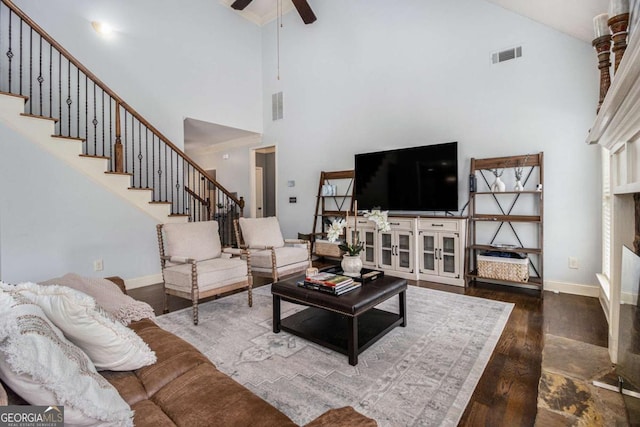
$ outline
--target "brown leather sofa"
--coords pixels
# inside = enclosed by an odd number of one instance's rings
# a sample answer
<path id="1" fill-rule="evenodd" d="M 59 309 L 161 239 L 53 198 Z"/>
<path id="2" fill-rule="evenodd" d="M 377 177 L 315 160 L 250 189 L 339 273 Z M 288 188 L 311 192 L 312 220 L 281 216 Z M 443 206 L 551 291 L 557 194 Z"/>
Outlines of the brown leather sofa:
<path id="1" fill-rule="evenodd" d="M 287 416 L 249 390 L 218 370 L 202 353 L 182 339 L 162 329 L 149 319 L 131 323 L 131 328 L 157 353 L 157 363 L 132 372 L 101 372 L 112 383 L 135 412 L 134 422 L 136 426 L 253 426 L 296 426 Z M 360 414 L 350 407 L 346 407 L 328 411 L 306 425 L 311 427 L 328 426 L 377 426 L 375 421 Z"/>
<path id="2" fill-rule="evenodd" d="M 133 371 L 120 372 L 102 371 L 102 375 L 112 384 L 135 412 L 134 423 L 136 427 L 187 426 L 191 427 L 204 426 L 271 426 L 275 427 L 296 426 L 294 422 L 273 406 L 217 369 L 203 354 L 190 344 L 173 334 L 162 329 L 149 319 L 134 322 L 129 326 L 156 352 L 157 360 L 155 364 Z M 333 426 L 366 427 L 377 426 L 375 421 L 362 415 L 350 407 L 329 410 L 309 423 L 309 427 Z M 8 389 L 8 404 L 26 404 L 19 396 Z M 0 382 L 0 405 L 7 404 L 6 396 Z"/>

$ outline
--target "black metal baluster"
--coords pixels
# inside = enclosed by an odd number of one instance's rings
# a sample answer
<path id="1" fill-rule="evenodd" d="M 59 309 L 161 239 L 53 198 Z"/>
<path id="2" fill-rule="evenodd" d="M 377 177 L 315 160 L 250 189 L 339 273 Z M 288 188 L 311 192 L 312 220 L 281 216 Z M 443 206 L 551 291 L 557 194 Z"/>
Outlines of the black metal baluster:
<path id="1" fill-rule="evenodd" d="M 151 167 L 152 175 L 152 184 L 151 188 L 155 189 L 154 190 L 154 200 L 156 200 L 155 197 L 155 191 L 156 193 L 155 186 L 155 177 L 156 173 L 155 168 L 155 145 L 156 147 L 155 140 L 155 136 L 156 135 L 152 134 L 152 169 Z"/>
<path id="2" fill-rule="evenodd" d="M 23 58 L 22 51 L 23 41 L 22 20 L 20 17 L 19 35 L 20 33 L 19 40 L 19 95 L 23 95 L 22 87 L 23 73 L 23 68 L 22 64 Z"/>
<path id="3" fill-rule="evenodd" d="M 59 94 L 58 98 L 59 102 L 59 115 L 60 131 L 60 135 L 63 135 L 63 128 L 62 105 L 62 55 L 59 51 L 58 53 L 59 57 L 58 72 L 59 76 L 58 83 L 58 90 Z"/>
<path id="4" fill-rule="evenodd" d="M 52 96 L 53 90 L 53 70 L 52 72 L 53 67 L 52 65 L 53 59 L 53 47 L 50 43 L 49 45 L 50 49 L 49 50 L 49 114 L 52 118 L 53 116 Z M 58 127 L 59 121 L 55 123 Z"/>
<path id="5" fill-rule="evenodd" d="M 187 183 L 187 167 L 185 164 L 184 157 L 182 157 L 182 203 L 180 211 L 180 213 L 186 214 L 187 213 L 186 206 L 187 197 L 187 193 L 184 188 Z"/>
<path id="6" fill-rule="evenodd" d="M 109 95 L 109 142 L 108 146 L 109 146 L 110 167 L 110 171 L 114 171 L 114 164 L 115 160 L 113 150 L 114 139 L 113 138 L 113 108 L 114 110 L 113 102 L 113 98 Z"/>
<path id="7" fill-rule="evenodd" d="M 29 114 L 33 114 L 33 110 L 32 108 L 33 104 L 32 91 L 33 76 L 32 78 L 33 68 L 32 64 L 33 60 L 33 30 L 30 30 L 29 33 Z"/>
<path id="8" fill-rule="evenodd" d="M 72 102 L 71 95 L 71 63 L 68 59 L 67 61 L 68 65 L 68 97 L 66 101 L 66 102 L 68 106 L 68 133 L 67 131 L 69 138 L 71 135 L 71 107 L 73 100 Z"/>
<path id="9" fill-rule="evenodd" d="M 9 9 L 9 28 L 8 49 L 6 55 L 8 58 L 8 92 L 11 92 L 12 87 L 11 82 L 12 84 L 12 59 L 14 55 L 12 51 L 12 11 L 13 10 Z"/>
<path id="10" fill-rule="evenodd" d="M 164 172 L 165 180 L 164 184 L 165 190 L 165 200 L 163 201 L 168 201 L 168 185 L 167 160 L 167 144 L 162 141 L 164 145 Z"/>
<path id="11" fill-rule="evenodd" d="M 161 164 L 162 160 L 161 149 L 162 151 L 161 143 L 159 137 L 158 138 L 158 172 L 158 184 L 159 196 L 158 201 L 162 201 L 162 169 Z"/>
<path id="12" fill-rule="evenodd" d="M 44 80 L 43 76 L 42 75 L 42 36 L 40 36 L 39 49 L 39 75 L 37 79 L 39 83 L 39 107 L 40 111 L 39 112 L 41 116 L 45 116 L 44 115 L 42 107 L 43 105 L 42 92 L 42 84 Z"/>
<path id="13" fill-rule="evenodd" d="M 173 202 L 172 209 L 176 214 L 179 213 L 179 199 L 180 195 L 179 172 L 179 163 L 180 157 L 176 151 L 174 151 L 175 155 L 175 167 L 176 177 L 175 190 L 175 194 L 172 200 Z"/>
<path id="14" fill-rule="evenodd" d="M 127 156 L 128 146 L 128 141 L 127 120 L 127 115 L 128 113 L 126 109 L 124 109 L 124 139 L 123 137 L 124 143 L 124 156 L 123 154 L 124 164 L 123 171 L 128 172 Z"/>
<path id="15" fill-rule="evenodd" d="M 101 152 L 103 156 L 106 156 L 105 151 L 106 153 L 105 146 L 105 104 L 104 100 L 105 96 L 105 92 L 101 87 L 101 116 L 102 114 L 101 127 L 102 138 L 101 147 Z"/>
<path id="16" fill-rule="evenodd" d="M 93 119 L 92 123 L 94 127 L 94 155 L 98 155 L 97 148 L 97 126 L 98 122 L 96 112 L 97 108 L 96 89 L 96 85 L 94 81 L 93 83 Z"/>
<path id="17" fill-rule="evenodd" d="M 145 135 L 145 161 L 146 165 L 145 184 L 145 188 L 150 188 L 149 185 L 149 175 L 150 171 L 153 172 L 153 169 L 150 169 L 148 159 L 149 161 L 149 142 L 148 138 L 149 134 L 149 129 L 145 127 L 146 130 Z"/>
<path id="18" fill-rule="evenodd" d="M 170 178 L 168 186 L 172 187 L 173 179 L 173 170 L 172 161 L 174 152 L 172 149 L 170 153 L 169 166 L 169 170 L 171 175 Z M 168 200 L 172 202 L 172 212 L 173 210 L 173 200 L 174 196 L 173 187 L 171 193 L 171 198 L 172 199 Z"/>
<path id="19" fill-rule="evenodd" d="M 135 159 L 135 124 L 133 115 L 131 115 L 131 130 L 132 134 L 131 141 L 131 161 L 132 167 L 133 185 L 135 188 L 135 174 L 136 170 L 135 165 L 136 164 Z"/>
<path id="20" fill-rule="evenodd" d="M 88 154 L 89 148 L 89 144 L 88 123 L 88 76 L 85 75 L 85 93 L 84 91 L 85 97 L 85 132 L 84 136 L 85 142 L 85 154 Z"/>
<path id="21" fill-rule="evenodd" d="M 76 67 L 77 72 L 76 75 L 76 84 L 77 88 L 76 95 L 76 102 L 77 106 L 76 111 L 77 115 L 76 116 L 77 125 L 76 126 L 76 134 L 75 136 L 79 138 L 80 136 L 80 72 L 79 68 Z"/>
<path id="22" fill-rule="evenodd" d="M 142 125 L 140 121 L 138 121 L 138 128 L 139 132 L 138 139 L 138 149 L 139 171 L 139 188 L 142 188 L 142 176 L 143 178 L 142 162 L 143 156 L 141 143 L 142 145 Z"/>

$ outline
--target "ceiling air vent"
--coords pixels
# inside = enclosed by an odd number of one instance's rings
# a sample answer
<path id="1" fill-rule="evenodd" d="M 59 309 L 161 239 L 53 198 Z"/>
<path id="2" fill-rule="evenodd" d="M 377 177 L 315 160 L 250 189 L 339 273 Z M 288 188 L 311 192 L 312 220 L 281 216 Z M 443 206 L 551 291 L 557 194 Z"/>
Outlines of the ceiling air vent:
<path id="1" fill-rule="evenodd" d="M 522 56 L 522 46 L 515 47 L 498 52 L 492 53 L 492 63 L 494 64 L 518 58 Z"/>
<path id="2" fill-rule="evenodd" d="M 283 118 L 283 92 L 279 92 L 272 95 L 272 120 L 275 121 Z"/>

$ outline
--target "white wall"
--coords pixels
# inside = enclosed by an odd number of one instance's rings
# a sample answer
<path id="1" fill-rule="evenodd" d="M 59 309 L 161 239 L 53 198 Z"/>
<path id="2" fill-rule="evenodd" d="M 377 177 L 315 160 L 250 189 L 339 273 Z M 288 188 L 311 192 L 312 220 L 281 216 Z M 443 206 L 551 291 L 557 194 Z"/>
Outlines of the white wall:
<path id="1" fill-rule="evenodd" d="M 216 169 L 216 180 L 224 187 L 231 192 L 236 192 L 238 197 L 243 196 L 245 201 L 244 216 L 250 216 L 252 202 L 251 197 L 250 171 L 251 165 L 252 148 L 255 144 L 243 145 L 235 148 L 229 147 L 222 149 L 215 149 L 200 151 L 186 151 L 188 155 L 205 170 Z M 224 159 L 223 155 L 228 155 L 228 158 Z"/>
<path id="2" fill-rule="evenodd" d="M 9 128 L 0 123 L 0 278 L 6 282 L 37 281 L 57 277 L 71 271 L 88 276 L 106 277 L 116 275 L 126 279 L 158 274 L 160 269 L 154 220 L 109 191 L 98 186 L 85 175 L 72 169 Z M 93 272 L 93 260 L 103 259 L 104 271 Z"/>
<path id="3" fill-rule="evenodd" d="M 288 238 L 310 230 L 320 170 L 352 169 L 354 153 L 454 141 L 459 141 L 460 208 L 467 201 L 467 178 L 470 158 L 504 156 L 545 151 L 545 278 L 549 280 L 593 285 L 600 262 L 600 229 L 598 148 L 585 146 L 585 136 L 595 116 L 598 91 L 596 59 L 592 46 L 482 0 L 404 0 L 398 3 L 385 0 L 327 0 L 310 2 L 319 20 L 305 27 L 295 12 L 285 16 L 280 45 L 280 82 L 276 78 L 276 24 L 263 27 L 263 77 L 264 145 L 277 144 L 279 184 L 278 215 Z M 490 53 L 522 44 L 523 58 L 492 66 Z M 271 93 L 284 91 L 284 120 L 271 122 Z M 568 256 L 578 257 L 580 269 L 568 270 Z M 298 204 L 288 204 L 288 196 L 297 196 Z M 296 180 L 296 188 L 285 187 L 287 180 Z"/>
<path id="4" fill-rule="evenodd" d="M 261 90 L 260 29 L 223 6 L 216 0 L 191 0 L 184 2 L 161 0 L 108 0 L 98 1 L 52 0 L 18 0 L 14 2 L 64 47 L 178 146 L 183 147 L 183 118 L 188 117 L 261 133 L 262 123 L 260 97 Z M 94 20 L 106 20 L 117 30 L 112 39 L 106 40 L 95 34 L 90 23 Z"/>

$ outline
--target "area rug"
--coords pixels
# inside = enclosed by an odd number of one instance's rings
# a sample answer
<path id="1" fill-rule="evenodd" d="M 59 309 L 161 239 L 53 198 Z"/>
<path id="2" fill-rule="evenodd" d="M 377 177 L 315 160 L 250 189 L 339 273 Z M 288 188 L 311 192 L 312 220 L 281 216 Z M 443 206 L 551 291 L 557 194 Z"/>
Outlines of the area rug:
<path id="1" fill-rule="evenodd" d="M 407 327 L 397 327 L 360 355 L 357 366 L 350 366 L 345 356 L 284 332 L 277 334 L 272 333 L 272 300 L 269 285 L 254 290 L 253 307 L 248 308 L 246 293 L 241 293 L 199 305 L 199 325 L 194 327 L 190 308 L 158 317 L 156 321 L 162 327 L 178 335 L 198 348 L 222 371 L 282 411 L 298 424 L 305 424 L 329 409 L 349 405 L 377 421 L 380 426 L 456 426 L 491 355 L 513 308 L 512 304 L 409 286 L 407 293 Z M 305 307 L 282 302 L 282 316 L 286 317 Z M 393 298 L 377 308 L 398 312 L 398 298 Z"/>

